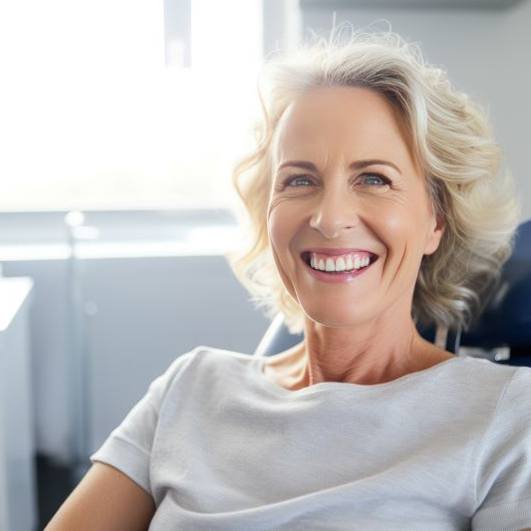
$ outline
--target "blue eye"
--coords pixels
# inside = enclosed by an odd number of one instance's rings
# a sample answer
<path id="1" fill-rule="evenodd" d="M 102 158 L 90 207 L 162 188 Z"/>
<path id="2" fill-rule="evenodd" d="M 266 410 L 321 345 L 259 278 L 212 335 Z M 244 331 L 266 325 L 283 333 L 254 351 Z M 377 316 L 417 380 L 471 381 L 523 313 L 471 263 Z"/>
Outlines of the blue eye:
<path id="1" fill-rule="evenodd" d="M 383 185 L 389 184 L 390 180 L 385 177 L 377 173 L 366 173 L 361 176 L 363 177 L 375 177 L 381 181 L 382 181 Z"/>
<path id="2" fill-rule="evenodd" d="M 300 179 L 307 181 L 311 181 L 310 180 L 307 175 L 303 174 L 300 174 L 296 175 L 292 175 L 287 178 L 284 182 L 284 185 L 287 186 L 291 185 L 291 183 Z"/>
<path id="3" fill-rule="evenodd" d="M 284 186 L 299 187 L 299 186 L 291 184 L 299 180 L 310 182 L 311 180 L 308 175 L 304 174 L 295 174 L 297 175 L 292 175 L 286 178 L 284 182 Z M 365 173 L 360 176 L 365 179 L 366 177 L 379 179 L 381 182 L 380 186 L 386 185 L 390 183 L 390 180 L 382 175 L 377 173 Z"/>

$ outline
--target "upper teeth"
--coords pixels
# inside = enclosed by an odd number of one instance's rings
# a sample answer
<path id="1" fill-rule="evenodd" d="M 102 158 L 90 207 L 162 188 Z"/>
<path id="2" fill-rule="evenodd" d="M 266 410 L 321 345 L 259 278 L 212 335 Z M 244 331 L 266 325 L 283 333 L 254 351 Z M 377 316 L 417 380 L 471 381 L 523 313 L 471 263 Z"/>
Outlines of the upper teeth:
<path id="1" fill-rule="evenodd" d="M 356 254 L 350 254 L 332 258 L 332 257 L 323 258 L 318 258 L 315 253 L 311 253 L 311 268 L 318 269 L 324 271 L 347 271 L 360 268 L 368 265 L 370 261 L 369 256 L 361 257 Z"/>

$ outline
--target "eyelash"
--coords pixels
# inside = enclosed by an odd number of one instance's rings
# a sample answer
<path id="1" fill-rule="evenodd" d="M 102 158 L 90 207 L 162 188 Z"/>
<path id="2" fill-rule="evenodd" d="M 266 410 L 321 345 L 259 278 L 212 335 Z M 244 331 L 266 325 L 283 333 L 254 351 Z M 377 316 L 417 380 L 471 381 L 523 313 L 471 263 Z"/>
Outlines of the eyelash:
<path id="1" fill-rule="evenodd" d="M 306 174 L 295 174 L 289 176 L 284 180 L 283 185 L 285 187 L 289 186 L 291 182 L 299 178 L 305 178 L 310 181 L 310 177 Z M 383 186 L 387 184 L 391 184 L 391 180 L 384 176 L 376 172 L 368 172 L 361 175 L 362 176 L 374 176 L 379 178 L 385 183 L 379 186 Z M 299 186 L 294 186 L 297 187 Z"/>

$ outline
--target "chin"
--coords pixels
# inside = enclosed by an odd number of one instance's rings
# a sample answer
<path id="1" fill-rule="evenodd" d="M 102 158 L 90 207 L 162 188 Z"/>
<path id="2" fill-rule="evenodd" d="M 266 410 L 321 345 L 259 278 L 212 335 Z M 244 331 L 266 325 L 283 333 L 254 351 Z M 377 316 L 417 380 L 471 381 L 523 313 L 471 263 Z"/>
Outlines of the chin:
<path id="1" fill-rule="evenodd" d="M 306 317 L 317 324 L 331 328 L 352 328 L 367 320 L 368 318 L 366 312 L 348 312 L 348 315 L 345 315 L 345 312 L 325 311 L 321 308 L 317 311 L 313 311 L 311 312 L 305 311 Z"/>

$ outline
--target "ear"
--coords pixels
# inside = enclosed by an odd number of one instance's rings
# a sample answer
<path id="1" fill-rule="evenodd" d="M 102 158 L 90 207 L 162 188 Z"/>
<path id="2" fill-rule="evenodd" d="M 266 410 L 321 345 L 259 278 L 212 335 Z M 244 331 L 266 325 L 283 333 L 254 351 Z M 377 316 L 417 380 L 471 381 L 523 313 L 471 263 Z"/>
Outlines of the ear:
<path id="1" fill-rule="evenodd" d="M 442 216 L 432 216 L 431 224 L 430 229 L 425 247 L 424 254 L 429 255 L 433 254 L 438 248 L 443 234 L 445 229 L 445 224 L 444 220 Z"/>

